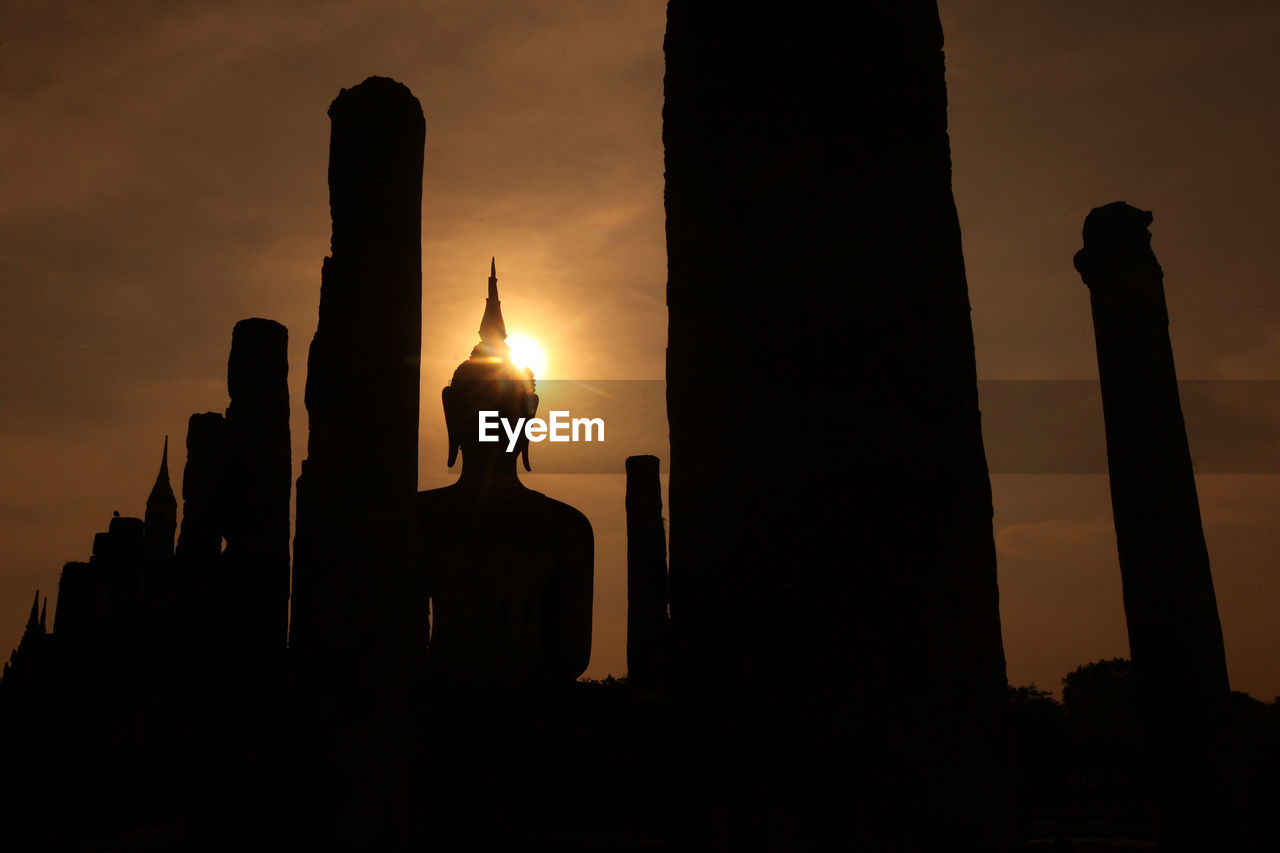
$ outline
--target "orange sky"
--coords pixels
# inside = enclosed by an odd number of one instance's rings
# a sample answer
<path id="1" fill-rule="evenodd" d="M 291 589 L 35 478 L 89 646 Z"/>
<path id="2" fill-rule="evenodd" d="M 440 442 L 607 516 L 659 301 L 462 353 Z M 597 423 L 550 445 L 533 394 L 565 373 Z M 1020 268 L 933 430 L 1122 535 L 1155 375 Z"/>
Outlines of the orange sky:
<path id="1" fill-rule="evenodd" d="M 393 2 L 360 3 L 112 3 L 31 3 L 0 14 L 0 472 L 0 648 L 16 644 L 34 588 L 53 591 L 63 561 L 84 558 L 114 509 L 140 515 L 165 433 L 181 448 L 188 414 L 226 407 L 225 363 L 234 321 L 266 315 L 289 326 L 295 467 L 305 453 L 304 356 L 315 327 L 320 264 L 328 248 L 326 108 L 339 89 L 377 73 L 405 81 L 422 103 L 428 124 L 424 186 L 422 488 L 448 483 L 438 391 L 475 342 L 490 255 L 496 255 L 507 328 L 541 340 L 557 379 L 661 379 L 665 365 L 665 268 L 661 131 L 663 2 Z M 1087 292 L 1070 265 L 1089 208 L 1118 198 L 1155 211 L 1154 246 L 1165 270 L 1175 352 L 1183 379 L 1280 379 L 1280 291 L 1272 286 L 1280 121 L 1274 109 L 1280 76 L 1270 52 L 1280 33 L 1280 11 L 1270 3 L 943 0 L 954 169 L 981 378 L 1096 379 Z M 993 476 L 1004 638 L 1011 682 L 1054 687 L 1069 669 L 1098 657 L 1128 654 L 1106 480 L 1103 476 Z M 1280 583 L 1274 567 L 1280 477 L 1202 475 L 1199 485 L 1233 685 L 1266 699 L 1280 694 Z M 596 641 L 590 676 L 624 671 L 625 569 L 621 475 L 539 475 L 528 484 L 585 510 L 597 531 Z M 1189 422 L 1193 455 L 1234 438 Z M 1280 407 L 1262 394 L 1248 414 L 1273 433 Z M 618 472 L 628 452 L 667 452 L 665 447 L 619 448 Z"/>

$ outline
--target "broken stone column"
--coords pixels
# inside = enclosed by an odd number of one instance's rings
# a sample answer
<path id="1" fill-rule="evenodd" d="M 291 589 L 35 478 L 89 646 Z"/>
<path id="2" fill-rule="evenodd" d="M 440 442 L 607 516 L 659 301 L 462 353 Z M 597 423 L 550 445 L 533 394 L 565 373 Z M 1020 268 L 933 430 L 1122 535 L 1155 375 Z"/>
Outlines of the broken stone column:
<path id="1" fill-rule="evenodd" d="M 98 606 L 92 640 L 98 646 L 98 653 L 116 656 L 122 666 L 136 666 L 141 644 L 145 639 L 144 612 L 144 519 L 116 515 L 111 520 L 106 531 L 95 535 L 90 563 Z"/>
<path id="2" fill-rule="evenodd" d="M 310 348 L 305 400 L 309 416 L 308 454 L 298 481 L 290 640 L 315 717 L 316 745 L 306 752 L 314 762 L 314 806 L 327 816 L 318 841 L 345 847 L 399 849 L 405 825 L 408 757 L 411 750 L 407 691 L 426 654 L 427 622 L 417 563 L 417 465 L 421 330 L 421 209 L 425 122 L 419 103 L 406 86 L 388 78 L 373 77 L 340 93 L 328 109 L 331 122 L 329 180 L 332 227 L 331 254 L 323 263 L 318 326 Z"/>
<path id="3" fill-rule="evenodd" d="M 92 641 L 98 622 L 98 614 L 104 609 L 105 587 L 92 565 L 87 562 L 74 561 L 65 563 L 60 573 L 54 625 L 54 635 L 64 656 L 72 657 Z"/>
<path id="4" fill-rule="evenodd" d="M 1007 848 L 1014 840 L 1003 713 L 1006 695 L 989 482 L 980 427 L 974 348 L 958 219 L 952 194 L 941 27 L 934 0 L 792 5 L 757 11 L 715 3 L 674 0 L 668 4 L 664 114 L 669 314 L 668 360 L 670 575 L 674 689 L 690 700 L 689 755 L 715 777 L 698 779 L 701 811 L 688 819 L 727 849 L 754 843 L 753 826 L 776 827 L 775 849 L 839 846 L 870 849 Z M 841 769 L 834 782 L 808 773 L 800 757 L 817 755 Z"/>
<path id="5" fill-rule="evenodd" d="M 667 552 L 658 456 L 630 456 L 626 460 L 627 577 L 628 608 L 627 613 L 627 649 L 628 681 L 631 686 L 647 688 L 664 688 L 667 682 L 669 655 Z"/>
<path id="6" fill-rule="evenodd" d="M 412 587 L 416 558 L 415 523 L 421 317 L 421 199 L 425 124 L 419 103 L 402 83 L 374 76 L 356 87 L 342 90 L 329 109 L 332 125 L 329 170 L 333 254 L 324 260 L 318 326 L 309 354 L 306 395 L 309 423 L 308 453 L 299 483 L 291 645 L 312 655 L 357 659 L 370 666 L 369 677 L 407 673 L 425 651 L 425 613 L 418 613 Z"/>
<path id="7" fill-rule="evenodd" d="M 1221 780 L 1214 769 L 1210 742 L 1227 709 L 1229 689 L 1222 635 L 1170 341 L 1162 270 L 1150 246 L 1152 214 L 1119 201 L 1093 209 L 1084 222 L 1082 247 L 1073 261 L 1090 293 L 1103 402 L 1110 485 L 1129 639 L 1158 795 L 1162 842 L 1171 849 L 1208 849 L 1223 840 Z"/>
<path id="8" fill-rule="evenodd" d="M 234 328 L 228 366 L 228 388 L 231 400 L 225 416 L 225 504 L 223 528 L 226 544 L 222 572 L 224 583 L 234 591 L 235 641 L 245 649 L 263 653 L 286 646 L 288 617 L 290 542 L 290 505 L 292 474 L 286 326 L 268 319 L 256 318 L 239 321 Z"/>
<path id="9" fill-rule="evenodd" d="M 225 424 L 222 414 L 213 412 L 191 414 L 186 441 L 187 455 L 182 481 L 183 513 L 176 551 L 177 559 L 187 565 L 213 566 L 218 559 L 222 549 L 221 534 L 222 524 Z"/>
<path id="10" fill-rule="evenodd" d="M 225 445 L 226 426 L 222 413 L 207 412 L 190 415 L 186 440 L 187 456 L 182 483 L 183 513 L 175 556 L 173 596 L 177 604 L 174 615 L 176 629 L 183 635 L 182 642 L 204 666 L 225 652 L 225 640 L 233 632 L 227 627 L 234 623 L 233 615 L 227 611 L 227 590 L 220 573 L 224 503 Z"/>

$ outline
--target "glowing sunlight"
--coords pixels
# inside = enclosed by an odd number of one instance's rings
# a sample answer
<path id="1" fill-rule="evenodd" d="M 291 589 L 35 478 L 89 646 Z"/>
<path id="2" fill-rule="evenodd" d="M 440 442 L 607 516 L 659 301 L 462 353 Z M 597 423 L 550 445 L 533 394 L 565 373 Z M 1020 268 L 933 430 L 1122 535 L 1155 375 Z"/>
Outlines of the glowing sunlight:
<path id="1" fill-rule="evenodd" d="M 529 337 L 517 334 L 507 336 L 506 342 L 510 348 L 512 362 L 519 367 L 526 367 L 532 370 L 535 378 L 540 378 L 544 376 L 547 362 L 545 354 L 538 342 Z"/>

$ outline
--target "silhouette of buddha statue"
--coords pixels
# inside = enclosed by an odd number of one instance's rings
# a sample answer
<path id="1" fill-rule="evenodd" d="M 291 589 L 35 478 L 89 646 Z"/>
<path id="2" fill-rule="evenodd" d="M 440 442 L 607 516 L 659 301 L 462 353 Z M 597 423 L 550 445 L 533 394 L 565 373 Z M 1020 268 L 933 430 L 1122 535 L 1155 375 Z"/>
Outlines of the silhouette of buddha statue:
<path id="1" fill-rule="evenodd" d="M 571 681 L 584 672 L 590 656 L 594 545 L 591 524 L 581 512 L 522 485 L 515 469 L 518 454 L 528 471 L 528 440 L 522 435 L 512 449 L 503 429 L 497 442 L 479 442 L 478 416 L 480 411 L 496 411 L 511 424 L 535 415 L 538 403 L 532 371 L 512 364 L 496 286 L 496 265 L 491 262 L 488 297 L 480 331 L 481 340 L 467 361 L 459 365 L 442 395 L 449 441 L 448 464 L 453 467 L 460 449 L 463 461 L 461 476 L 454 485 L 419 493 L 420 554 L 426 595 L 430 597 L 431 629 L 427 665 L 433 677 L 473 683 L 515 683 Z"/>

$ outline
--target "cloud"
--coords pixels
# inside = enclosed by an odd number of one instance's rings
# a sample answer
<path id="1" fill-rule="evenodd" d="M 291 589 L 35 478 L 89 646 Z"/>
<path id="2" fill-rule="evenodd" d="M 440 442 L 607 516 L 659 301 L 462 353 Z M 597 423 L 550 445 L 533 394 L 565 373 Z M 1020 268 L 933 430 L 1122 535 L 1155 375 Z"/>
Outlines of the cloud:
<path id="1" fill-rule="evenodd" d="M 1013 559 L 1065 565 L 1087 563 L 1095 561 L 1114 562 L 1114 528 L 1110 517 L 1060 518 L 998 526 L 994 537 L 999 559 Z"/>

